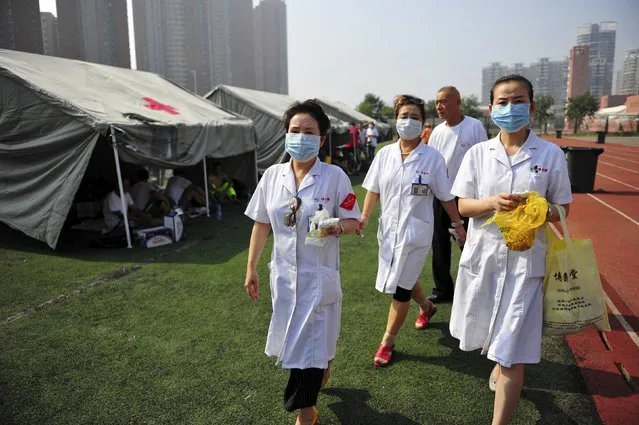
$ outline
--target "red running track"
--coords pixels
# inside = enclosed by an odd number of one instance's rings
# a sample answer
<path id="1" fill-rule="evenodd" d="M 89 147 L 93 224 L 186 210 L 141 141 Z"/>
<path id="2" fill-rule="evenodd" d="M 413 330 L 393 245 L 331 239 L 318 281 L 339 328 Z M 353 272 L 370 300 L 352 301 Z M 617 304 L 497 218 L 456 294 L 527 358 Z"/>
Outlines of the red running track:
<path id="1" fill-rule="evenodd" d="M 567 338 L 604 425 L 639 425 L 639 321 L 639 276 L 635 268 L 639 261 L 639 147 L 595 143 L 566 139 L 546 138 L 561 146 L 571 146 L 603 148 L 604 152 L 599 158 L 594 192 L 590 194 L 575 194 L 568 221 L 569 229 L 573 238 L 592 239 L 605 292 L 609 300 L 608 305 L 611 331 L 605 334 L 605 342 L 596 331 L 572 335 Z"/>

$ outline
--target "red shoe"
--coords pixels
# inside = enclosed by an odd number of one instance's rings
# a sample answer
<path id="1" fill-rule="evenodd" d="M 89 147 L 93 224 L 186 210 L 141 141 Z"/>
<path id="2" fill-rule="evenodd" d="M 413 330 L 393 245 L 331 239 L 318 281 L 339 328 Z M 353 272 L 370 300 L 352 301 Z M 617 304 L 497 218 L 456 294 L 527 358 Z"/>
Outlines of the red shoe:
<path id="1" fill-rule="evenodd" d="M 374 360 L 374 365 L 378 367 L 382 367 L 387 365 L 391 361 L 394 345 L 386 345 L 380 344 L 380 345 L 375 355 Z"/>
<path id="2" fill-rule="evenodd" d="M 437 310 L 436 306 L 431 302 L 431 306 L 428 312 L 426 313 L 420 313 L 415 323 L 415 328 L 419 330 L 421 330 L 427 327 L 431 318 L 436 314 Z"/>

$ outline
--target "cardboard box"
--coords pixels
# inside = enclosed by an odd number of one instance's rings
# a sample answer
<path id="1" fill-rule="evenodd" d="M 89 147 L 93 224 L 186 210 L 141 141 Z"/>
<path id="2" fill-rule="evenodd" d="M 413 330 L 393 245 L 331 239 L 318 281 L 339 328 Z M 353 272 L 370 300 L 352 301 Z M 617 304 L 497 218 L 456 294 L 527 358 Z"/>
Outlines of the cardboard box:
<path id="1" fill-rule="evenodd" d="M 172 211 L 164 217 L 164 227 L 170 230 L 172 235 L 173 241 L 176 242 L 180 241 L 184 235 L 184 222 L 183 217 L 184 215 L 182 210 L 178 208 Z"/>
<path id="2" fill-rule="evenodd" d="M 149 248 L 157 247 L 167 245 L 173 243 L 172 233 L 170 229 L 162 226 L 139 230 L 135 233 L 142 247 Z"/>

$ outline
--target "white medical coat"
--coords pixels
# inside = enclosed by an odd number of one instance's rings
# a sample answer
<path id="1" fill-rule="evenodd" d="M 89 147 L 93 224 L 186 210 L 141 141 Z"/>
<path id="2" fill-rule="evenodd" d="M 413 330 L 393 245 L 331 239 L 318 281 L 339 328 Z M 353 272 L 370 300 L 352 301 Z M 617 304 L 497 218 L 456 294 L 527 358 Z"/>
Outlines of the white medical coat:
<path id="1" fill-rule="evenodd" d="M 467 239 L 460 261 L 453 302 L 450 326 L 451 334 L 460 341 L 460 349 L 467 351 L 483 348 L 482 352 L 495 361 L 506 367 L 522 363 L 538 363 L 540 359 L 542 330 L 543 280 L 545 273 L 546 242 L 543 228 L 539 230 L 534 246 L 529 251 L 517 252 L 508 249 L 496 224 L 480 227 L 492 214 L 470 219 Z M 473 146 L 465 156 L 451 192 L 461 198 L 485 199 L 501 193 L 521 193 L 536 190 L 552 204 L 567 204 L 573 201 L 565 156 L 560 148 L 539 138 L 531 131 L 525 143 L 515 155 L 509 158 L 498 136 L 486 142 Z"/>
<path id="2" fill-rule="evenodd" d="M 340 167 L 320 162 L 318 158 L 297 190 L 294 174 L 290 163 L 274 165 L 267 169 L 259 183 L 247 207 L 245 214 L 256 222 L 271 224 L 274 237 L 273 249 L 269 266 L 270 274 L 269 278 L 273 311 L 269 328 L 265 352 L 269 356 L 275 356 L 284 369 L 327 368 L 329 360 L 335 358 L 336 344 L 339 337 L 342 294 L 339 272 L 339 238 L 331 235 L 323 248 L 305 244 L 310 217 L 318 210 L 320 205 L 334 217 L 359 220 L 361 215 L 356 201 L 350 209 L 340 206 L 349 195 L 354 196 L 350 180 Z M 284 216 L 290 212 L 289 201 L 294 195 L 302 199 L 295 228 L 284 225 Z"/>
<path id="3" fill-rule="evenodd" d="M 460 123 L 453 127 L 447 126 L 446 122 L 442 122 L 433 130 L 427 145 L 441 153 L 445 160 L 447 167 L 451 187 L 455 179 L 464 156 L 471 147 L 478 143 L 488 140 L 485 128 L 481 121 L 471 117 L 466 116 Z"/>
<path id="4" fill-rule="evenodd" d="M 441 154 L 432 148 L 421 143 L 402 163 L 400 143 L 394 143 L 381 149 L 375 157 L 362 185 L 366 190 L 380 194 L 381 211 L 377 236 L 379 245 L 378 266 L 376 289 L 381 292 L 394 294 L 398 286 L 408 290 L 412 289 L 422 270 L 431 245 L 434 226 L 433 213 L 433 195 L 444 202 L 455 198 L 450 192 L 450 184 L 444 159 Z M 412 195 L 411 190 L 413 183 L 418 183 L 429 185 L 427 196 Z"/>

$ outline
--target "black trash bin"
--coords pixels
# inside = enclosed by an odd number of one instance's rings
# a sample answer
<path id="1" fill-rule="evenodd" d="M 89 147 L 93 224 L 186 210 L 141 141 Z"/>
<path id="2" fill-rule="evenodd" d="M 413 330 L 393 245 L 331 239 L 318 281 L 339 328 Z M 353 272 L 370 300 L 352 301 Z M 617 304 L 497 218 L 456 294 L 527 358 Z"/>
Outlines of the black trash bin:
<path id="1" fill-rule="evenodd" d="M 561 139 L 562 137 L 562 130 L 555 130 L 556 137 L 557 139 Z"/>
<path id="2" fill-rule="evenodd" d="M 606 133 L 608 132 L 604 131 L 596 131 L 597 139 L 596 143 L 605 143 Z"/>
<path id="3" fill-rule="evenodd" d="M 563 146 L 562 149 L 566 155 L 568 170 L 572 191 L 575 193 L 589 193 L 593 191 L 597 167 L 598 157 L 605 150 L 600 148 L 571 147 Z"/>

